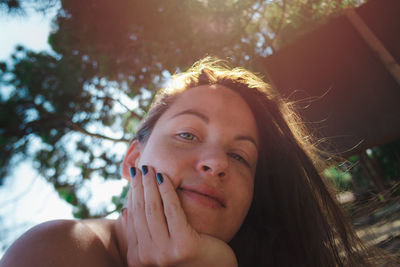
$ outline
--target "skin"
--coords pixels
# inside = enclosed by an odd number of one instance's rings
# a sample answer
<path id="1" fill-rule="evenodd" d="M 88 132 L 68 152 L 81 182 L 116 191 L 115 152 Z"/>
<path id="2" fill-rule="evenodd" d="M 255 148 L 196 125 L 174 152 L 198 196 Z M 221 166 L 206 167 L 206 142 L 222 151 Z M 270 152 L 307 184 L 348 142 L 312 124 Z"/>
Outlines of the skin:
<path id="1" fill-rule="evenodd" d="M 133 142 L 124 159 L 122 166 L 122 176 L 130 180 L 130 167 L 136 167 L 136 174 L 133 178 L 126 209 L 116 221 L 99 220 L 95 221 L 49 223 L 26 234 L 10 248 L 0 266 L 22 266 L 28 263 L 32 267 L 32 260 L 23 260 L 30 257 L 36 258 L 39 266 L 70 266 L 74 264 L 89 266 L 237 266 L 234 253 L 227 244 L 239 229 L 249 209 L 253 194 L 254 176 L 257 160 L 257 151 L 259 139 L 255 121 L 250 109 L 242 98 L 230 89 L 220 86 L 199 86 L 182 93 L 157 122 L 150 136 L 145 143 Z M 31 253 L 32 248 L 39 240 L 43 247 Z M 160 173 L 163 178 L 162 184 L 157 184 L 156 173 Z M 29 257 L 18 257 L 22 251 L 28 252 Z M 148 173 L 142 172 L 142 165 L 147 165 Z M 44 259 L 52 259 L 48 265 L 44 265 Z M 15 265 L 12 259 L 19 259 L 20 265 Z M 53 244 L 60 244 L 63 249 L 59 249 Z"/>
<path id="2" fill-rule="evenodd" d="M 122 259 L 119 249 L 115 230 L 116 222 L 112 220 L 86 220 L 82 221 L 64 220 L 57 220 L 44 223 L 34 227 L 20 237 L 6 252 L 0 262 L 0 267 L 18 267 L 22 266 L 43 267 L 48 267 L 89 266 L 107 267 L 110 266 L 125 266 Z"/>

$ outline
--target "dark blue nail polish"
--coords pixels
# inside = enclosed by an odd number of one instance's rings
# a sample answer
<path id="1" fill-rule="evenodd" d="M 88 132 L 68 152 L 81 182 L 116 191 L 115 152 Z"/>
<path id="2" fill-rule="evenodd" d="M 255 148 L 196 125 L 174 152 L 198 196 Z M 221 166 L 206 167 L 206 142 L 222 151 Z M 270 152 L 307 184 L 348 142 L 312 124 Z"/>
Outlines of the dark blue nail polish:
<path id="1" fill-rule="evenodd" d="M 163 177 L 161 173 L 156 173 L 156 176 L 157 182 L 159 185 L 162 184 L 163 180 Z"/>
<path id="2" fill-rule="evenodd" d="M 146 175 L 148 171 L 148 169 L 147 165 L 143 165 L 142 167 L 142 171 L 143 175 Z"/>
<path id="3" fill-rule="evenodd" d="M 132 179 L 136 174 L 136 168 L 135 167 L 131 167 L 130 170 L 130 174 Z"/>

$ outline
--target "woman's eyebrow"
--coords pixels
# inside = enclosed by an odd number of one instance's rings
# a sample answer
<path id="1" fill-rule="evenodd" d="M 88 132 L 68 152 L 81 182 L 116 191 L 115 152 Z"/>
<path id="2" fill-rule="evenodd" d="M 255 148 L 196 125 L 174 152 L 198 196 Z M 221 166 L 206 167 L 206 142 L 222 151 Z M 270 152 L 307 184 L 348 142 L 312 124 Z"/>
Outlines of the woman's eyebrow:
<path id="1" fill-rule="evenodd" d="M 245 140 L 250 142 L 254 145 L 257 150 L 258 150 L 258 145 L 256 141 L 252 136 L 244 135 L 239 135 L 234 138 L 237 140 Z"/>
<path id="2" fill-rule="evenodd" d="M 209 118 L 204 114 L 196 110 L 192 109 L 187 109 L 172 116 L 172 118 L 174 118 L 181 115 L 193 115 L 198 117 L 204 121 L 204 122 L 209 123 Z"/>

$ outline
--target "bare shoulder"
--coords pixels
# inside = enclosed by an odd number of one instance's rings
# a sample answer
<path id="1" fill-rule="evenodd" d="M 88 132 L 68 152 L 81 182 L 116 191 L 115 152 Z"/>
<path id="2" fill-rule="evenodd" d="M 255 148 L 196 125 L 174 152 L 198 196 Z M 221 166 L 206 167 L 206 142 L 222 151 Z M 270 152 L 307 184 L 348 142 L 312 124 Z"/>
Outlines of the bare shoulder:
<path id="1" fill-rule="evenodd" d="M 53 266 L 57 267 L 70 266 L 119 266 L 117 254 L 118 253 L 115 242 L 115 236 L 113 233 L 113 228 L 114 221 L 108 220 L 90 220 L 86 221 L 64 220 L 57 220 L 40 224 L 34 227 L 25 233 L 8 249 L 0 262 L 0 267 L 17 266 Z"/>

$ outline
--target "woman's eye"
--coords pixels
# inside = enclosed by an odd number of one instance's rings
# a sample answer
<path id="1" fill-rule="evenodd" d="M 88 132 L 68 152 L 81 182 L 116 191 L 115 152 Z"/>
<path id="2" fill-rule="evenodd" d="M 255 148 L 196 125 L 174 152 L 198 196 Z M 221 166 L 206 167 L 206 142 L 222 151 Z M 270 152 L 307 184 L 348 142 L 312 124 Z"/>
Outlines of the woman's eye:
<path id="1" fill-rule="evenodd" d="M 241 156 L 235 153 L 229 153 L 229 156 L 234 159 L 245 164 L 247 166 L 249 166 L 248 162 Z"/>
<path id="2" fill-rule="evenodd" d="M 199 139 L 194 135 L 194 134 L 186 132 L 177 134 L 180 138 L 191 141 Z"/>

